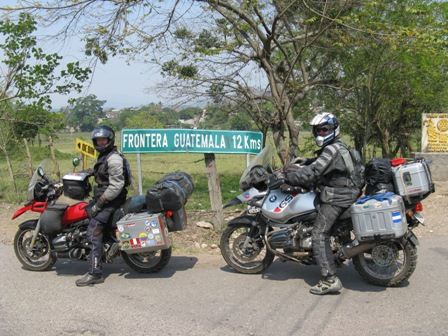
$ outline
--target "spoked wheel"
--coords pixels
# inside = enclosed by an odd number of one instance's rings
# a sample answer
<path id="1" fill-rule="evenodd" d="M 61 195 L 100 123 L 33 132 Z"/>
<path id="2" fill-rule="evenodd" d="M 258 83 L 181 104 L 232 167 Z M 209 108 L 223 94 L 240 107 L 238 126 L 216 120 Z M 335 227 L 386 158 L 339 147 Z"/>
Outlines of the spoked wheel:
<path id="1" fill-rule="evenodd" d="M 142 273 L 156 273 L 162 270 L 168 263 L 171 257 L 172 247 L 164 250 L 132 254 L 122 253 L 122 256 L 127 265 L 137 272 Z"/>
<path id="2" fill-rule="evenodd" d="M 253 238 L 249 237 L 248 234 L 251 227 L 242 223 L 241 225 L 233 225 L 228 227 L 223 231 L 220 242 L 220 247 L 222 255 L 228 265 L 235 270 L 241 273 L 248 274 L 255 274 L 260 273 L 267 269 L 273 262 L 275 255 L 267 249 L 262 240 L 261 234 Z"/>
<path id="3" fill-rule="evenodd" d="M 31 247 L 31 243 L 37 221 L 31 221 L 20 227 L 14 238 L 14 249 L 16 256 L 24 267 L 25 268 L 32 271 L 45 271 L 51 269 L 57 259 L 55 255 L 51 253 L 49 237 L 42 233 L 38 233 L 36 241 L 33 247 Z"/>
<path id="4" fill-rule="evenodd" d="M 407 239 L 400 242 L 386 242 L 378 245 L 366 252 L 353 257 L 353 263 L 358 273 L 367 281 L 373 284 L 381 286 L 392 287 L 397 286 L 410 277 L 415 269 L 417 262 L 417 250 Z"/>

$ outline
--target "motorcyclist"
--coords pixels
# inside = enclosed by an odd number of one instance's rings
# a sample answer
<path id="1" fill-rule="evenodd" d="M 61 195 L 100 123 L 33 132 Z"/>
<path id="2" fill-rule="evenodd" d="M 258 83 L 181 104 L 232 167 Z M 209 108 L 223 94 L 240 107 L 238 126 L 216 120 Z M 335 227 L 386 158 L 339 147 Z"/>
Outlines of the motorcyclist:
<path id="1" fill-rule="evenodd" d="M 347 166 L 340 151 L 347 150 L 347 146 L 339 139 L 340 127 L 338 119 L 331 113 L 323 112 L 315 116 L 310 123 L 317 146 L 321 147 L 316 153 L 318 157 L 311 159 L 299 159 L 295 160 L 306 166 L 300 166 L 288 164 L 284 166 L 285 176 L 285 182 L 291 185 L 309 186 L 316 185 L 320 194 L 320 204 L 316 221 L 313 227 L 312 235 L 313 241 L 313 253 L 320 269 L 322 278 L 316 285 L 311 287 L 310 293 L 320 295 L 339 291 L 342 287 L 342 283 L 336 275 L 336 267 L 332 250 L 329 241 L 330 231 L 337 218 L 360 196 L 361 192 L 360 188 L 355 186 L 352 180 Z"/>
<path id="2" fill-rule="evenodd" d="M 127 191 L 125 185 L 124 159 L 115 145 L 115 133 L 112 128 L 106 125 L 101 125 L 94 128 L 92 135 L 92 141 L 95 148 L 99 153 L 97 161 L 93 169 L 93 173 L 97 185 L 94 189 L 94 195 L 93 199 L 85 209 L 90 219 L 87 231 L 87 239 L 91 248 L 90 257 L 90 265 L 88 273 L 80 279 L 76 281 L 76 286 L 86 286 L 105 282 L 102 273 L 103 243 L 103 232 L 111 216 L 126 200 Z"/>

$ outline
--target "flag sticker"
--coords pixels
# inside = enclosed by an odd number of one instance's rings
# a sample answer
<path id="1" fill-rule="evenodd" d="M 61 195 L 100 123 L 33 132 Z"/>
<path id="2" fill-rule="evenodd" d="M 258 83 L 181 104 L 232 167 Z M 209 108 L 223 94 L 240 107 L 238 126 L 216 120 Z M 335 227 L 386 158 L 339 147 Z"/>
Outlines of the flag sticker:
<path id="1" fill-rule="evenodd" d="M 393 214 L 392 212 L 392 217 L 393 223 L 401 223 L 402 221 L 401 213 L 399 212 L 394 212 Z"/>
<path id="2" fill-rule="evenodd" d="M 142 246 L 141 243 L 140 239 L 138 238 L 132 238 L 134 239 L 130 239 L 131 248 L 140 248 Z"/>

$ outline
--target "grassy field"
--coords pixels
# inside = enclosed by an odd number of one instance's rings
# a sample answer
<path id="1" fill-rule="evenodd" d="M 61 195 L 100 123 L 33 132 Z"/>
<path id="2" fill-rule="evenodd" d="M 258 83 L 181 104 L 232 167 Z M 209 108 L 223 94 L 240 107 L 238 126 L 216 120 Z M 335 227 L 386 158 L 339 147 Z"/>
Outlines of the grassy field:
<path id="1" fill-rule="evenodd" d="M 142 184 L 143 193 L 166 173 L 181 170 L 191 175 L 195 184 L 195 189 L 187 204 L 187 210 L 210 210 L 210 201 L 204 156 L 204 154 L 186 153 L 153 153 L 149 154 L 141 154 Z M 0 202 L 9 203 L 14 203 L 26 201 L 26 191 L 29 181 L 29 171 L 25 151 L 18 146 L 18 150 L 9 152 L 12 160 L 17 189 L 20 194 L 17 198 L 7 167 L 4 156 L 0 155 Z M 247 156 L 243 154 L 216 154 L 216 165 L 220 180 L 222 200 L 224 204 L 239 193 L 239 179 L 247 164 Z M 75 147 L 76 138 L 91 144 L 91 132 L 83 133 L 60 133 L 54 140 L 55 149 L 61 175 L 73 171 L 72 158 L 77 157 L 82 158 L 82 154 Z M 36 140 L 31 147 L 34 170 L 43 159 L 50 158 L 50 152 L 45 140 L 39 145 Z M 299 143 L 302 149 L 309 148 L 308 153 L 301 153 L 305 157 L 313 157 L 311 150 L 315 150 L 314 142 L 310 137 L 310 132 L 300 132 Z M 138 184 L 138 171 L 137 154 L 126 154 L 136 182 Z M 93 167 L 95 161 L 91 158 L 87 158 L 87 167 Z M 116 144 L 120 149 L 120 134 L 119 131 L 116 135 Z M 129 194 L 138 194 L 138 185 L 136 184 L 137 188 L 129 190 Z M 274 147 L 272 139 L 268 138 L 267 144 Z M 51 179 L 57 179 L 56 175 L 52 175 Z M 343 140 L 350 144 L 348 139 Z M 82 166 L 76 169 L 82 170 Z M 279 160 L 276 165 L 280 165 Z M 251 154 L 250 158 L 255 157 Z"/>
<path id="2" fill-rule="evenodd" d="M 195 184 L 195 190 L 187 204 L 187 210 L 210 210 L 210 202 L 204 157 L 204 154 L 184 153 L 154 153 L 152 154 L 141 154 L 142 182 L 143 193 L 166 173 L 178 170 L 186 172 L 192 176 Z M 9 175 L 4 157 L 0 157 L 0 202 L 11 203 L 22 202 L 26 200 L 26 189 L 29 181 L 27 159 L 24 151 L 18 150 L 11 154 L 15 172 L 17 188 L 20 193 L 19 200 L 15 195 L 14 188 Z M 220 180 L 222 200 L 224 204 L 240 192 L 238 184 L 240 177 L 246 166 L 247 158 L 245 154 L 216 154 L 216 165 Z M 74 157 L 82 157 L 81 153 L 75 149 L 76 137 L 86 142 L 91 143 L 90 137 L 92 133 L 76 133 L 72 135 L 68 133 L 60 133 L 54 142 L 61 175 L 74 170 L 71 162 Z M 35 169 L 43 159 L 50 157 L 49 150 L 45 142 L 40 146 L 32 146 L 33 168 Z M 135 179 L 138 183 L 137 154 L 125 154 L 131 166 Z M 87 167 L 93 167 L 95 161 L 91 158 L 87 158 Z M 116 144 L 120 149 L 120 134 L 116 135 Z M 138 189 L 129 191 L 131 193 L 138 193 Z M 56 174 L 51 176 L 56 179 Z"/>

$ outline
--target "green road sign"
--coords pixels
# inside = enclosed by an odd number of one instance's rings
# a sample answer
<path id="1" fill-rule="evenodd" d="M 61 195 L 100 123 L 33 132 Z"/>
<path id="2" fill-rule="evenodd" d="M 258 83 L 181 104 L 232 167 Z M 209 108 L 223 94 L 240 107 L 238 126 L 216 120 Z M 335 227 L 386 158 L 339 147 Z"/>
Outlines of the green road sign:
<path id="1" fill-rule="evenodd" d="M 181 152 L 204 153 L 249 153 L 256 154 L 261 151 L 263 142 L 262 132 L 235 131 L 209 130 L 171 129 L 123 129 L 121 132 L 121 151 L 124 153 L 141 153 L 164 152 Z"/>

